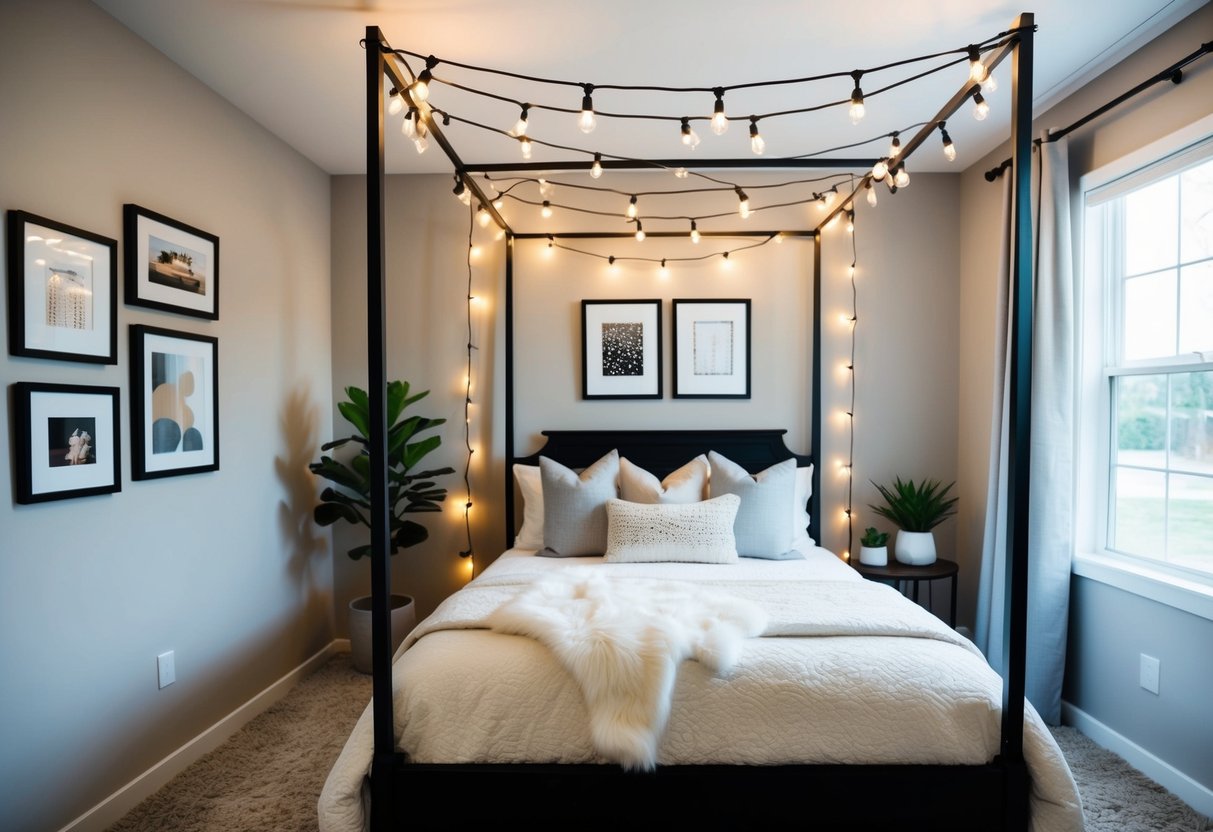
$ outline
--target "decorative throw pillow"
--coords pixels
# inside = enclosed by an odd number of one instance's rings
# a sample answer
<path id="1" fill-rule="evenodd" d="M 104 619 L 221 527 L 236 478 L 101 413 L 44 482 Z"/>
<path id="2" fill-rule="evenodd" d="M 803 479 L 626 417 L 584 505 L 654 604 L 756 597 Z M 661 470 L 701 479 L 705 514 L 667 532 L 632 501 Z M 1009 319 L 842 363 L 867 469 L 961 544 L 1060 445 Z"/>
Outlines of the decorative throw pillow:
<path id="1" fill-rule="evenodd" d="M 607 563 L 682 562 L 724 564 L 737 562 L 738 554 L 734 533 L 734 524 L 741 499 L 735 494 L 727 494 L 709 500 L 692 503 L 645 504 L 616 499 L 607 503 L 608 529 L 605 559 Z"/>
<path id="2" fill-rule="evenodd" d="M 813 465 L 796 468 L 795 490 L 792 519 L 793 535 L 793 548 L 805 553 L 810 551 L 816 546 L 815 541 L 808 535 L 808 528 L 811 519 L 807 507 L 808 501 L 812 494 L 812 483 Z"/>
<path id="3" fill-rule="evenodd" d="M 581 555 L 599 555 L 605 552 L 607 532 L 606 503 L 617 497 L 617 483 L 619 468 L 619 456 L 617 450 L 612 450 L 579 474 L 571 469 L 546 457 L 539 456 L 543 501 L 543 548 L 539 554 L 554 557 L 565 557 Z"/>
<path id="4" fill-rule="evenodd" d="M 513 471 L 519 486 L 523 502 L 523 519 L 522 526 L 515 538 L 514 546 L 521 549 L 542 549 L 544 521 L 542 484 L 539 466 L 514 464 Z"/>
<path id="5" fill-rule="evenodd" d="M 739 556 L 769 559 L 785 559 L 803 557 L 793 547 L 792 529 L 789 520 L 789 508 L 795 498 L 796 459 L 790 458 L 774 465 L 753 476 L 742 467 L 712 450 L 708 455 L 711 468 L 710 491 L 712 498 L 724 494 L 735 494 L 741 498 L 734 529 Z"/>
<path id="6" fill-rule="evenodd" d="M 709 465 L 706 455 L 699 455 L 667 476 L 664 480 L 659 480 L 654 475 L 625 458 L 621 458 L 619 480 L 621 498 L 626 501 L 651 504 L 656 503 L 674 504 L 699 502 L 706 499 Z"/>

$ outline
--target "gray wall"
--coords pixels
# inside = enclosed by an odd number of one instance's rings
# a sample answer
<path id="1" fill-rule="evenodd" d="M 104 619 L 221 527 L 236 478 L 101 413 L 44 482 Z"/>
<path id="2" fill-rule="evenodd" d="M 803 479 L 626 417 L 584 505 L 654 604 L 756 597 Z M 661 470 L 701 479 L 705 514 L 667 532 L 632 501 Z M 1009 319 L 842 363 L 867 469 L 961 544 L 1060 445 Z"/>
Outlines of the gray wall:
<path id="1" fill-rule="evenodd" d="M 70 821 L 245 702 L 330 642 L 333 636 L 329 545 L 307 515 L 315 493 L 306 465 L 331 427 L 329 303 L 329 177 L 90 3 L 79 0 L 4 0 L 0 16 L 0 208 L 28 210 L 120 240 L 122 203 L 137 202 L 215 233 L 221 238 L 221 317 L 217 323 L 119 305 L 119 362 L 115 367 L 0 356 L 0 374 L 8 403 L 0 411 L 0 469 L 12 471 L 11 383 L 24 379 L 121 387 L 122 492 L 24 507 L 13 504 L 11 473 L 0 477 L 0 823 L 12 830 L 52 830 Z M 127 329 L 134 322 L 218 336 L 220 367 L 221 471 L 134 483 L 130 481 Z M 157 690 L 156 655 L 175 650 L 177 683 Z M 7 309 L 0 316 L 0 339 L 7 343 Z"/>
<path id="2" fill-rule="evenodd" d="M 1069 652 L 1064 699 L 1204 784 L 1213 787 L 1208 735 L 1202 744 L 1192 733 L 1194 726 L 1213 723 L 1207 672 L 1202 680 L 1190 676 L 1191 668 L 1206 667 L 1213 638 L 1213 622 L 1082 577 L 1073 579 Z M 958 521 L 961 549 L 970 560 L 962 564 L 962 622 L 973 621 L 988 467 L 994 303 L 997 273 L 999 186 L 985 182 L 984 172 L 1010 155 L 1005 145 L 965 171 L 961 186 L 961 220 L 959 473 L 963 492 L 974 496 L 961 509 Z M 1186 71 L 1182 85 L 1162 84 L 1070 136 L 1071 180 L 1113 161 L 1210 113 L 1213 99 L 1213 63 L 1206 58 Z M 1037 130 L 1064 127 L 1198 48 L 1213 29 L 1213 6 L 1206 6 L 1036 119 Z M 1138 687 L 1138 653 L 1169 657 L 1166 666 L 1178 672 L 1156 698 Z"/>
<path id="3" fill-rule="evenodd" d="M 548 258 L 544 242 L 517 241 L 515 260 L 517 452 L 537 449 L 542 429 L 605 427 L 784 427 L 790 448 L 807 453 L 813 412 L 809 388 L 812 243 L 789 240 L 737 255 L 727 273 L 717 260 L 697 265 L 671 264 L 669 280 L 658 279 L 656 264 L 623 264 L 612 274 L 602 261 L 562 250 Z M 959 176 L 920 175 L 897 196 L 885 195 L 876 209 L 857 204 L 858 285 L 860 318 L 857 352 L 855 526 L 858 536 L 865 522 L 877 522 L 866 506 L 876 494 L 868 479 L 885 481 L 897 476 L 956 478 L 956 292 L 959 239 L 953 216 Z M 445 176 L 395 176 L 388 179 L 388 373 L 432 390 L 425 412 L 449 418 L 438 460 L 462 469 L 462 392 L 468 210 L 451 196 L 452 179 Z M 664 298 L 665 400 L 581 401 L 580 396 L 580 298 Z M 753 299 L 753 399 L 746 401 L 699 401 L 670 399 L 669 299 L 676 297 L 744 297 Z M 477 226 L 474 241 L 484 249 L 475 269 L 475 293 L 487 302 L 477 313 L 473 432 L 484 448 L 473 461 L 473 490 L 485 511 L 473 511 L 479 569 L 503 550 L 503 353 L 492 353 L 493 338 L 502 343 L 502 243 Z M 823 544 L 840 554 L 847 547 L 842 509 L 846 483 L 837 466 L 846 453 L 845 411 L 849 394 L 842 366 L 849 360 L 849 327 L 838 320 L 851 309 L 846 267 L 851 261 L 851 241 L 840 223 L 823 240 L 823 446 Z M 335 398 L 351 379 L 365 380 L 363 181 L 359 176 L 333 179 L 333 358 Z M 468 578 L 455 553 L 464 547 L 460 501 L 450 511 L 427 521 L 432 540 L 395 557 L 394 589 L 416 596 L 423 615 Z M 558 213 L 547 223 L 518 203 L 506 202 L 507 221 L 522 231 L 626 230 L 622 221 Z M 601 254 L 667 256 L 713 251 L 716 243 L 651 238 L 641 245 L 632 240 L 578 241 L 575 245 Z M 337 608 L 369 587 L 365 565 L 336 556 Z M 816 209 L 801 207 L 753 214 L 746 228 L 805 228 L 817 215 Z M 610 172 L 610 186 L 626 191 L 671 186 L 670 177 Z M 339 552 L 366 536 L 361 530 L 338 529 L 333 542 Z M 952 521 L 937 529 L 941 555 L 954 552 Z M 646 230 L 687 230 L 682 223 L 646 223 Z M 755 205 L 784 199 L 754 193 Z M 732 192 L 724 196 L 724 211 L 736 210 Z M 584 195 L 559 197 L 590 206 Z M 641 211 L 662 212 L 652 201 Z"/>

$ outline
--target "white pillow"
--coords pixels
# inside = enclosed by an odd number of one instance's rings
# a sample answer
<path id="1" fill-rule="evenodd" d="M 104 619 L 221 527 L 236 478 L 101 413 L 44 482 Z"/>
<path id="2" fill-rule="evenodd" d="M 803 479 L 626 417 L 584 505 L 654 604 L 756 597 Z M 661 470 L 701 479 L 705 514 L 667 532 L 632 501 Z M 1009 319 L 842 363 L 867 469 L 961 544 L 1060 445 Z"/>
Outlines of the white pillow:
<path id="1" fill-rule="evenodd" d="M 708 500 L 692 503 L 643 504 L 616 499 L 607 503 L 608 530 L 605 557 L 606 563 L 685 562 L 725 564 L 738 562 L 738 554 L 733 526 L 742 499 L 733 493 Z"/>
<path id="2" fill-rule="evenodd" d="M 524 510 L 522 526 L 515 539 L 514 546 L 521 549 L 542 549 L 544 545 L 543 541 L 544 513 L 541 474 L 539 466 L 515 464 L 513 470 L 521 492 Z"/>
<path id="3" fill-rule="evenodd" d="M 807 507 L 808 501 L 812 494 L 812 483 L 813 465 L 796 468 L 796 476 L 794 500 L 792 517 L 793 533 L 793 548 L 807 554 L 815 548 L 815 542 L 809 535 L 807 530 L 811 519 Z"/>
<path id="4" fill-rule="evenodd" d="M 710 470 L 707 457 L 700 455 L 667 476 L 664 480 L 659 481 L 653 474 L 624 458 L 620 460 L 619 484 L 621 498 L 626 501 L 649 504 L 662 503 L 670 504 L 699 502 L 707 498 L 707 484 Z"/>

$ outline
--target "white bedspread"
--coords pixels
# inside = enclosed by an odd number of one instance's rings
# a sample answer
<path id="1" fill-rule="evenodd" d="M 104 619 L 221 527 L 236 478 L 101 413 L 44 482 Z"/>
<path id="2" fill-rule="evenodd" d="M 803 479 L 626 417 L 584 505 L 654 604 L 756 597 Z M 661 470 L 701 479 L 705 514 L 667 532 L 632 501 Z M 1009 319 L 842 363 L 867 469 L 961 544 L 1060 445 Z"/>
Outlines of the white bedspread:
<path id="1" fill-rule="evenodd" d="M 983 764 L 999 751 L 1001 682 L 972 643 L 888 586 L 865 581 L 831 554 L 820 549 L 804 561 L 749 561 L 728 565 L 664 564 L 602 564 L 612 579 L 687 579 L 760 606 L 768 620 L 761 638 L 746 640 L 731 672 L 722 677 L 698 662 L 685 661 L 678 668 L 668 719 L 656 753 L 660 764 L 705 763 Z M 602 562 L 598 558 L 546 559 L 511 551 L 421 622 L 401 647 L 394 668 L 396 731 L 399 747 L 417 762 L 611 762 L 595 749 L 583 692 L 549 649 L 531 638 L 483 630 L 488 616 L 541 575 Z M 1084 828 L 1079 795 L 1063 755 L 1031 705 L 1026 706 L 1024 752 L 1032 778 L 1032 827 L 1035 832 L 1068 832 Z M 372 753 L 370 710 L 368 706 L 330 774 L 319 802 L 320 832 L 361 832 L 368 816 L 363 788 Z"/>

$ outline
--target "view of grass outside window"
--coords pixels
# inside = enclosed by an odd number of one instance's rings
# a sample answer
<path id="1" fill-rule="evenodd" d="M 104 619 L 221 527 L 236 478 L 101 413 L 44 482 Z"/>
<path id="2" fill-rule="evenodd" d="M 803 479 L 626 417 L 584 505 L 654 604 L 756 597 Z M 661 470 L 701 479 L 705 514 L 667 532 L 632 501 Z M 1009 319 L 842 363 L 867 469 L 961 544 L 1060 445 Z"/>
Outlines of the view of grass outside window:
<path id="1" fill-rule="evenodd" d="M 1151 180 L 1142 175 L 1140 184 L 1097 206 L 1096 226 L 1104 236 L 1102 263 L 1112 314 L 1106 315 L 1105 362 L 1112 427 L 1110 438 L 1106 549 L 1114 552 L 1161 561 L 1172 566 L 1213 575 L 1213 157 L 1213 147 L 1207 147 L 1203 157 Z"/>

